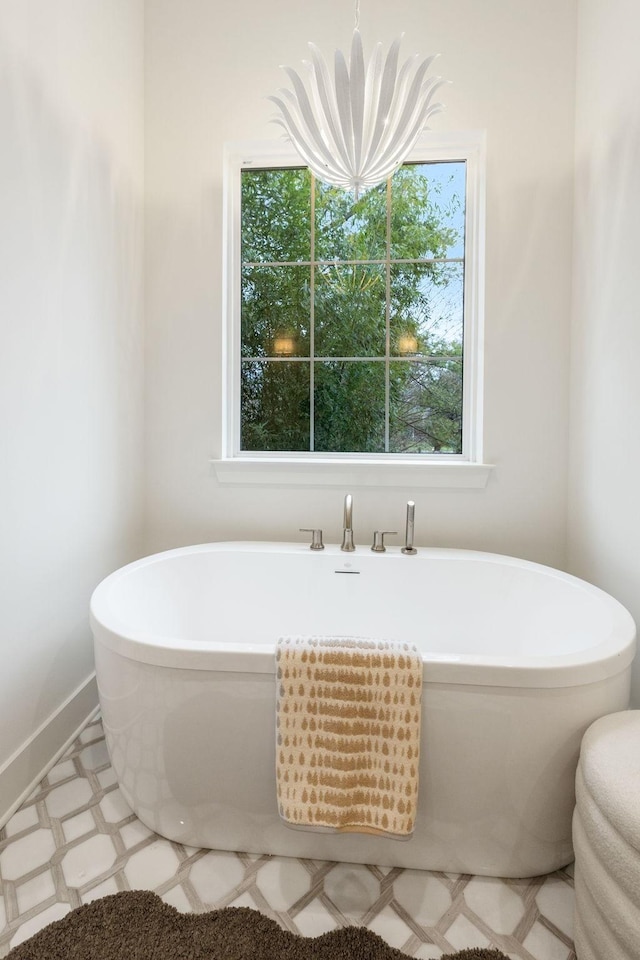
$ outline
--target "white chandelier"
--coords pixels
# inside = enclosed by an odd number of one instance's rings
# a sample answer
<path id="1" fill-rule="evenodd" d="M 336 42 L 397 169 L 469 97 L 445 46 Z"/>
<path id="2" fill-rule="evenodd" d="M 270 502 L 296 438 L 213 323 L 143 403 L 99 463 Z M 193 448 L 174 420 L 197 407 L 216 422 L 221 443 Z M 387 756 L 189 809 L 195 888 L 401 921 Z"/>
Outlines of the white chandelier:
<path id="1" fill-rule="evenodd" d="M 359 11 L 356 4 L 356 25 L 353 35 L 349 66 L 341 50 L 335 51 L 335 81 L 332 85 L 329 70 L 317 46 L 309 42 L 312 61 L 303 61 L 308 73 L 307 83 L 290 67 L 283 67 L 293 85 L 293 90 L 280 89 L 281 96 L 269 96 L 282 113 L 275 122 L 282 126 L 304 162 L 321 181 L 358 192 L 386 180 L 407 157 L 431 116 L 443 109 L 442 104 L 431 102 L 435 91 L 446 81 L 439 77 L 424 78 L 436 55 L 421 59 L 418 54 L 406 60 L 398 70 L 399 50 L 402 36 L 393 41 L 383 65 L 382 44 L 377 44 L 366 68 L 361 37 L 358 27 Z"/>

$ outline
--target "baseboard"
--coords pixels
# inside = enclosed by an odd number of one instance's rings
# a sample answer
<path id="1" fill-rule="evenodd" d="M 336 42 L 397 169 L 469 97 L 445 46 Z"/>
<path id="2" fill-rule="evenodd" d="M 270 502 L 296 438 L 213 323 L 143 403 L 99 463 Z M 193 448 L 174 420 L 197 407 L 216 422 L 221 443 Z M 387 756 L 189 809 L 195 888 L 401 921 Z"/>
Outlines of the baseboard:
<path id="1" fill-rule="evenodd" d="M 98 710 L 98 695 L 95 673 L 92 673 L 50 716 L 0 768 L 0 830 L 79 734 L 88 721 Z"/>

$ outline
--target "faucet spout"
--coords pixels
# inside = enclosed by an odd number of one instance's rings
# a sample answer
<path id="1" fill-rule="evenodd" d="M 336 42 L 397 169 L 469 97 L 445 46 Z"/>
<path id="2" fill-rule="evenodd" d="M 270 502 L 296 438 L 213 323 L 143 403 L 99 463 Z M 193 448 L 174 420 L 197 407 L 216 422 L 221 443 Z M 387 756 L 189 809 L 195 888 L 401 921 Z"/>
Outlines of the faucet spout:
<path id="1" fill-rule="evenodd" d="M 355 548 L 353 537 L 352 515 L 353 499 L 351 494 L 345 495 L 344 508 L 343 535 L 341 550 L 345 552 L 353 552 Z"/>

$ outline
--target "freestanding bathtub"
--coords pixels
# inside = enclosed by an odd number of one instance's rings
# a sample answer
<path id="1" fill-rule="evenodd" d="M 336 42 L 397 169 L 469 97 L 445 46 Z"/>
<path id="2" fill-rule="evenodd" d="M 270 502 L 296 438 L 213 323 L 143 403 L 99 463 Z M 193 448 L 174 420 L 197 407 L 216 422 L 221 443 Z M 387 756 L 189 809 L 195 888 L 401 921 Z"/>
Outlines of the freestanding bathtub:
<path id="1" fill-rule="evenodd" d="M 157 833 L 186 844 L 222 849 L 511 877 L 544 874 L 572 861 L 571 830 L 575 773 L 582 734 L 593 719 L 627 707 L 636 629 L 630 615 L 616 600 L 589 584 L 553 569 L 509 557 L 463 550 L 421 549 L 416 556 L 404 556 L 394 547 L 381 556 L 362 546 L 349 555 L 334 547 L 315 553 L 302 544 L 225 542 L 172 550 L 134 562 L 109 576 L 94 590 L 91 605 L 99 695 L 109 751 L 122 793 L 139 818 Z M 424 673 L 420 789 L 416 829 L 408 841 L 353 834 L 327 834 L 289 829 L 278 817 L 275 780 L 275 641 L 281 635 L 343 635 L 412 641 L 423 651 Z"/>

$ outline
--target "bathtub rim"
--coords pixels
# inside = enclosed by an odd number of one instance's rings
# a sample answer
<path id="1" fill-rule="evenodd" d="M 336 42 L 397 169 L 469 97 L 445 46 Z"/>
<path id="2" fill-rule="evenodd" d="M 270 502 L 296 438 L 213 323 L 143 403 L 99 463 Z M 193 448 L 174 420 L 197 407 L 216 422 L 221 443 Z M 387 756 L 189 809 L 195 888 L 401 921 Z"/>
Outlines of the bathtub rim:
<path id="1" fill-rule="evenodd" d="M 429 559 L 451 560 L 468 559 L 523 568 L 569 583 L 600 599 L 611 612 L 611 636 L 598 644 L 574 653 L 535 657 L 480 656 L 469 654 L 423 654 L 425 669 L 424 682 L 502 687 L 551 688 L 579 686 L 606 679 L 630 669 L 636 650 L 636 626 L 628 610 L 611 595 L 587 581 L 553 567 L 515 557 L 490 552 L 450 548 L 420 548 L 417 557 L 405 557 L 397 547 L 388 549 L 388 554 L 398 562 L 416 563 Z M 101 643 L 123 656 L 138 662 L 184 670 L 275 674 L 275 639 L 273 645 L 224 642 L 204 649 L 190 641 L 138 632 L 134 634 L 109 626 L 107 595 L 110 587 L 120 578 L 131 574 L 138 568 L 188 554 L 235 551 L 242 552 L 285 553 L 309 556 L 308 545 L 295 542 L 258 541 L 214 541 L 157 552 L 141 558 L 119 568 L 102 580 L 93 592 L 90 603 L 90 623 L 95 643 Z M 323 554 L 344 557 L 337 546 L 329 544 Z M 368 546 L 357 545 L 361 554 L 369 551 Z M 349 557 L 357 561 L 358 553 Z"/>

